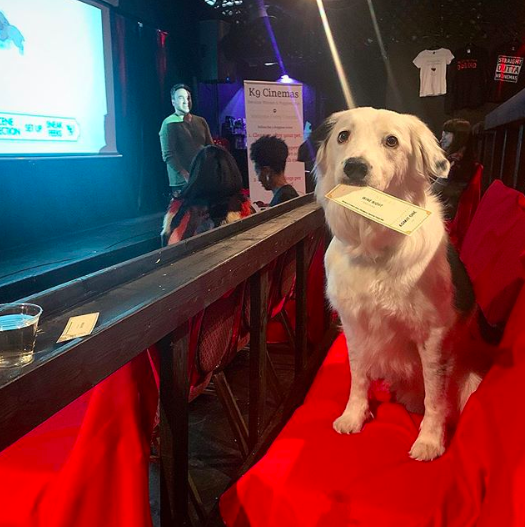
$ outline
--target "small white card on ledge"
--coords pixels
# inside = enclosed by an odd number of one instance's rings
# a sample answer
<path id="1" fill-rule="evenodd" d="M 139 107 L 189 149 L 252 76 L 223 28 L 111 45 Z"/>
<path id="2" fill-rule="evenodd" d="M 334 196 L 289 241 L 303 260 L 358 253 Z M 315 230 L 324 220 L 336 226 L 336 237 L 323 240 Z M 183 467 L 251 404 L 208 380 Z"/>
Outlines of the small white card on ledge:
<path id="1" fill-rule="evenodd" d="M 410 235 L 417 230 L 432 212 L 422 208 L 373 188 L 369 187 L 355 187 L 339 184 L 327 194 L 327 198 L 367 218 L 384 226 L 406 235 Z"/>
<path id="2" fill-rule="evenodd" d="M 72 317 L 69 319 L 63 332 L 57 341 L 57 343 L 63 342 L 91 334 L 97 322 L 99 316 L 99 312 Z"/>

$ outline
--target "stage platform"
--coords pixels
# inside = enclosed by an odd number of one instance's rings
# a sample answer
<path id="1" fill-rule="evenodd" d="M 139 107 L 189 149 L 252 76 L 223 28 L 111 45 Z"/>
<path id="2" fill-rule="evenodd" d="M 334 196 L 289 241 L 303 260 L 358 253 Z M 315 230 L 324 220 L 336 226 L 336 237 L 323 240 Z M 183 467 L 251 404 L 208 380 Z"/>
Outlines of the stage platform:
<path id="1" fill-rule="evenodd" d="M 2 251 L 0 259 L 0 303 L 11 302 L 118 263 L 151 251 L 160 247 L 160 235 L 163 213 L 162 212 L 116 222 L 96 228 L 77 232 L 61 238 L 48 240 L 44 242 L 20 246 Z"/>

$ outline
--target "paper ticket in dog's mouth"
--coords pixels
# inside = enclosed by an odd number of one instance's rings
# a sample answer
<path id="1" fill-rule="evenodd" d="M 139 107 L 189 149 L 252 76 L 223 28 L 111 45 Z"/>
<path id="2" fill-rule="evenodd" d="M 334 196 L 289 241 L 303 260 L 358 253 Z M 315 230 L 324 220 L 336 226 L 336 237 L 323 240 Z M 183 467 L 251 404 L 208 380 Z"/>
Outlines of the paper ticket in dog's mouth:
<path id="1" fill-rule="evenodd" d="M 369 187 L 355 187 L 339 184 L 326 195 L 328 199 L 388 228 L 409 236 L 418 229 L 432 212 L 422 208 L 373 188 Z"/>

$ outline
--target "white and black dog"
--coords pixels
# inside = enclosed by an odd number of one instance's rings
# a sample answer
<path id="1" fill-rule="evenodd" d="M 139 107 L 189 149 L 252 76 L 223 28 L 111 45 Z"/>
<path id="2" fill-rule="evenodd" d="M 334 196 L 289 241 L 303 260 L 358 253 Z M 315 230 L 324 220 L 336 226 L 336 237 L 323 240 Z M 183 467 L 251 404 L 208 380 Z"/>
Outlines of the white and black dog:
<path id="1" fill-rule="evenodd" d="M 466 367 L 453 344 L 460 327 L 465 327 L 474 306 L 472 290 L 464 269 L 460 269 L 459 275 L 467 293 L 461 306 L 457 301 L 456 281 L 451 269 L 452 256 L 443 223 L 441 204 L 430 191 L 430 177 L 447 176 L 449 164 L 435 137 L 423 122 L 414 116 L 370 108 L 358 108 L 333 114 L 315 134 L 319 140 L 316 162 L 317 185 L 315 194 L 324 209 L 327 222 L 334 236 L 325 256 L 328 298 L 339 314 L 347 340 L 352 379 L 350 395 L 344 412 L 333 424 L 338 433 L 358 433 L 370 416 L 368 391 L 372 379 L 386 379 L 399 401 L 412 410 L 424 411 L 420 432 L 410 451 L 410 457 L 419 460 L 431 460 L 443 454 L 445 447 L 445 426 L 452 407 L 461 408 L 481 379 Z M 412 236 L 405 236 L 357 214 L 324 197 L 338 184 L 369 186 L 431 211 L 430 216 Z"/>

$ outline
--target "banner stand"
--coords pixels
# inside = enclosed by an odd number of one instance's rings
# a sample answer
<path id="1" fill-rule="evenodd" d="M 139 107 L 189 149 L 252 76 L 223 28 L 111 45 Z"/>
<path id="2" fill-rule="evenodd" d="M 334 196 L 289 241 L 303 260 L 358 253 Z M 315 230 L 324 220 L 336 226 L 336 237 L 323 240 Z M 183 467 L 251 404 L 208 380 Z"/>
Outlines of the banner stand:
<path id="1" fill-rule="evenodd" d="M 284 140 L 290 152 L 285 170 L 286 179 L 297 191 L 301 195 L 305 194 L 305 172 L 304 163 L 296 161 L 299 147 L 303 142 L 303 101 L 302 84 L 256 81 L 244 81 L 248 159 L 251 145 L 260 137 L 264 135 L 274 135 Z M 258 181 L 252 162 L 248 161 L 250 198 L 252 203 L 261 202 L 267 207 L 272 198 L 272 193 L 264 189 Z"/>

